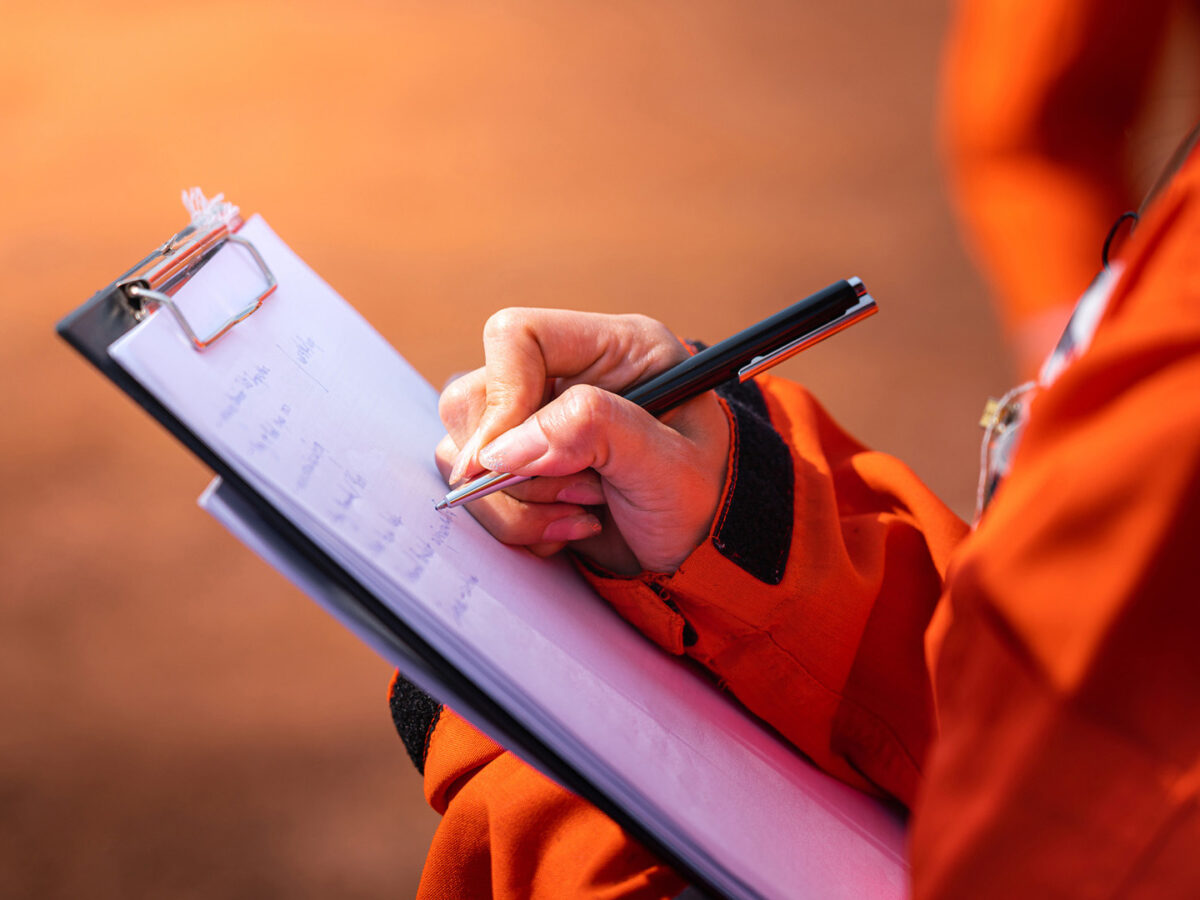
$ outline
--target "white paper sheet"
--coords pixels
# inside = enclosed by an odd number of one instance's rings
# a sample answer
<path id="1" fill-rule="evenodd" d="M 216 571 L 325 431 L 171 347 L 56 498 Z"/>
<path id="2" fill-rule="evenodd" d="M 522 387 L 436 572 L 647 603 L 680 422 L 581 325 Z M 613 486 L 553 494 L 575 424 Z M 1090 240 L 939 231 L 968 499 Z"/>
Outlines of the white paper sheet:
<path id="1" fill-rule="evenodd" d="M 902 827 L 896 817 L 870 799 L 824 776 L 707 683 L 625 625 L 563 561 L 545 561 L 497 543 L 463 511 L 436 512 L 433 507 L 446 489 L 431 459 L 441 433 L 434 391 L 366 322 L 255 216 L 242 229 L 274 271 L 280 287 L 261 309 L 202 354 L 195 352 L 167 314 L 154 314 L 109 349 L 112 356 L 283 513 L 502 706 L 723 890 L 734 896 L 900 897 L 906 890 Z M 241 248 L 229 244 L 175 296 L 184 313 L 199 314 L 218 291 L 257 291 L 256 275 Z"/>

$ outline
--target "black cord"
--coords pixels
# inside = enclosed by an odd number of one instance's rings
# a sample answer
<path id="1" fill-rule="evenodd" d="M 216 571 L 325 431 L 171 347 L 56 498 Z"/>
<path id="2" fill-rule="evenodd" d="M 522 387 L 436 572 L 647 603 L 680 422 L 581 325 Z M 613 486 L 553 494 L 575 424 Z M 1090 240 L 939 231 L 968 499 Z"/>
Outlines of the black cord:
<path id="1" fill-rule="evenodd" d="M 1103 267 L 1107 269 L 1109 266 L 1109 257 L 1112 244 L 1117 234 L 1123 223 L 1127 220 L 1131 220 L 1135 226 L 1139 219 L 1139 214 L 1131 210 L 1121 214 L 1115 222 L 1108 233 L 1103 245 L 1102 252 L 1102 261 Z"/>

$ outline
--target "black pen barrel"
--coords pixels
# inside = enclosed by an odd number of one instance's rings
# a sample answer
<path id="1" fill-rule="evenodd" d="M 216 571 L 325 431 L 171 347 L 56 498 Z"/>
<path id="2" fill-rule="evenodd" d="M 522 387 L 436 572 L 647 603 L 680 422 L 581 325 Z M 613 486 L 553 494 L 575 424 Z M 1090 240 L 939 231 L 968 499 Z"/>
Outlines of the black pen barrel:
<path id="1" fill-rule="evenodd" d="M 737 378 L 740 370 L 756 358 L 769 355 L 801 337 L 816 331 L 841 317 L 858 303 L 863 290 L 856 278 L 854 282 L 841 280 L 805 298 L 749 328 L 698 353 L 686 361 L 625 392 L 621 395 L 657 416 L 727 381 Z"/>

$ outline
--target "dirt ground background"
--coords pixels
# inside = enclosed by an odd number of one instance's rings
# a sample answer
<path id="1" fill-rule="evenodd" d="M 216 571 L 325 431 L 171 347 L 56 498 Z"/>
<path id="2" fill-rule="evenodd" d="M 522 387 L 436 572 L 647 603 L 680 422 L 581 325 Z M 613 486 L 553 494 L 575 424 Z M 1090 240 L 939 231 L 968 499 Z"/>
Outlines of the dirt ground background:
<path id="1" fill-rule="evenodd" d="M 435 821 L 389 721 L 384 696 L 390 669 L 194 507 L 208 473 L 53 335 L 53 322 L 184 223 L 178 190 L 194 184 L 265 215 L 273 227 L 435 384 L 478 361 L 480 327 L 491 310 L 514 303 L 650 313 L 690 336 L 714 340 L 837 278 L 859 274 L 880 301 L 882 315 L 782 368 L 810 384 L 858 437 L 905 458 L 964 515 L 972 503 L 980 406 L 1011 378 L 982 287 L 959 246 L 942 185 L 934 139 L 935 83 L 947 10 L 944 1 L 866 2 L 469 3 L 462 2 L 4 4 L 0 34 L 0 534 L 0 895 L 51 897 L 409 897 Z"/>

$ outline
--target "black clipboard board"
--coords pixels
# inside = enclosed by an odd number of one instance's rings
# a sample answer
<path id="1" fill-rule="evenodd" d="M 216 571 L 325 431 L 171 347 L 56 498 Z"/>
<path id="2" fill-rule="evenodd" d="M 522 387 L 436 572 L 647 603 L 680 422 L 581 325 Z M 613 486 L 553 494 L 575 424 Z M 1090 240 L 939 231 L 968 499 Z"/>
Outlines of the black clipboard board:
<path id="1" fill-rule="evenodd" d="M 759 897 L 758 893 L 730 874 L 735 893 L 722 893 L 665 841 L 615 802 L 545 742 L 500 706 L 359 582 L 249 484 L 236 471 L 109 355 L 109 347 L 137 325 L 150 310 L 166 306 L 199 351 L 220 338 L 258 308 L 274 288 L 274 279 L 251 244 L 236 235 L 240 217 L 211 227 L 188 226 L 56 323 L 57 333 L 206 465 L 233 491 L 261 526 L 265 526 L 282 545 L 301 555 L 338 588 L 347 607 L 341 611 L 372 633 L 404 674 L 433 690 L 440 700 L 474 715 L 503 744 L 563 786 L 592 803 L 693 885 L 693 890 L 708 896 Z M 170 295 L 195 274 L 230 240 L 247 246 L 266 274 L 267 290 L 210 336 L 200 338 L 170 301 Z"/>

